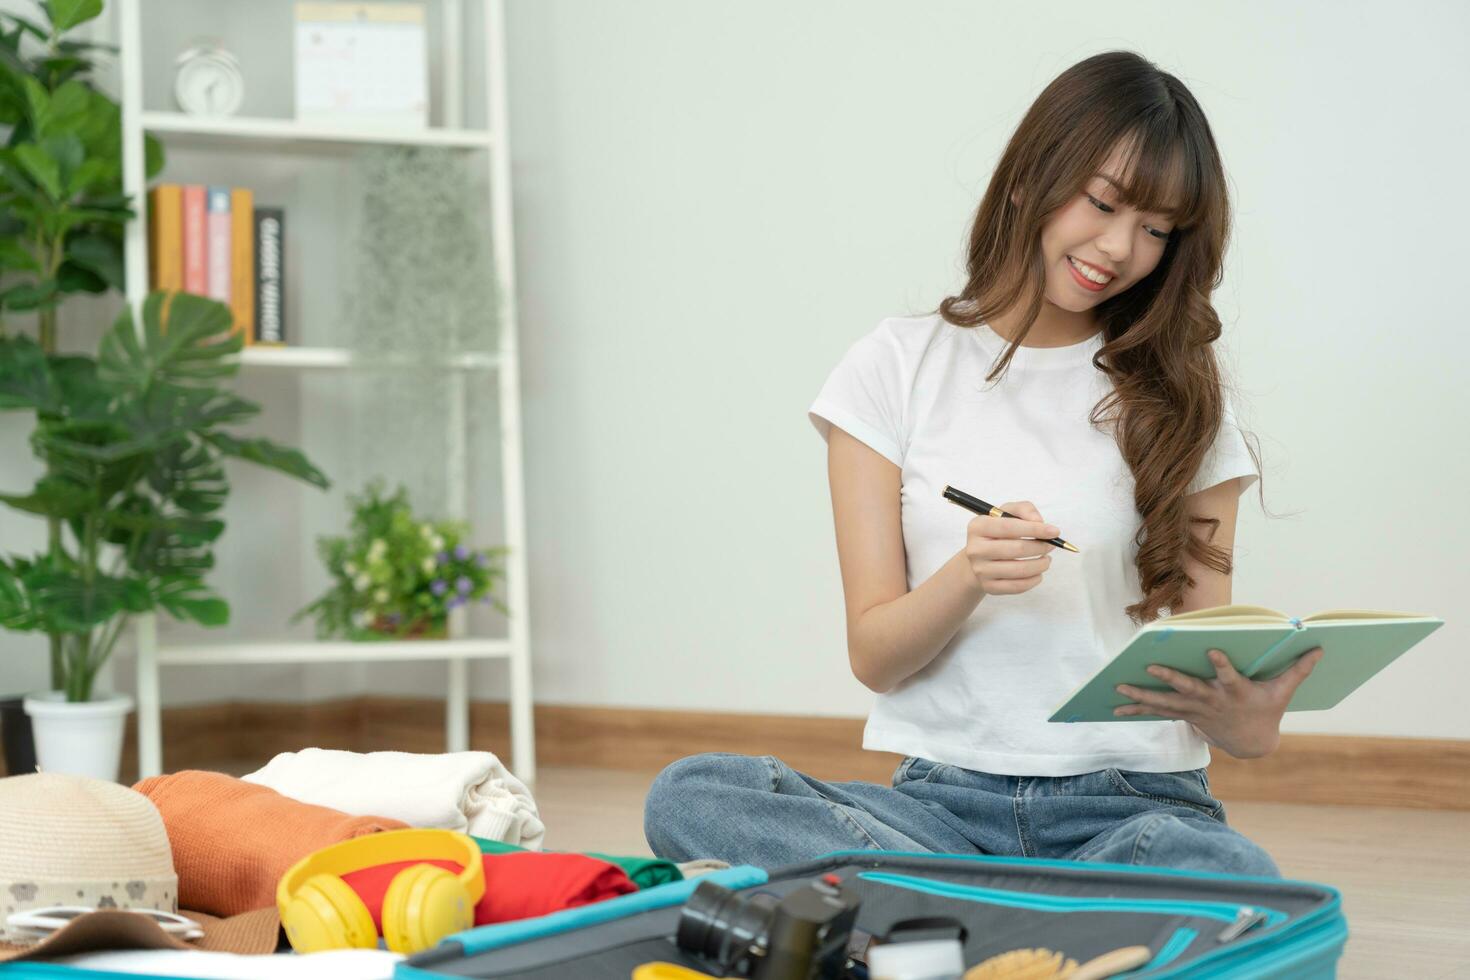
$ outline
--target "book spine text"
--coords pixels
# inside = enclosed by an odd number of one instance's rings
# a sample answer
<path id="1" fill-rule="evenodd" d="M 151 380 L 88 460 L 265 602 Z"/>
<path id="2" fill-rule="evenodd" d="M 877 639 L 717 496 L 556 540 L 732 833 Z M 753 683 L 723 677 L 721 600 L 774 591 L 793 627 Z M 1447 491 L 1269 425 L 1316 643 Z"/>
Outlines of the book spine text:
<path id="1" fill-rule="evenodd" d="M 283 209 L 255 207 L 255 229 L 256 339 L 258 343 L 281 345 L 287 342 L 284 324 L 284 272 Z"/>

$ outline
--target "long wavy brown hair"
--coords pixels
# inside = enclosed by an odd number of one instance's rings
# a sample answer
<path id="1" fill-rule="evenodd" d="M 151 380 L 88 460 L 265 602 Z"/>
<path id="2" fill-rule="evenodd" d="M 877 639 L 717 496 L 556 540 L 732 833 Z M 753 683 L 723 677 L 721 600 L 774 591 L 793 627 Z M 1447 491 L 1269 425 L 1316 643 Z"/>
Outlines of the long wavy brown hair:
<path id="1" fill-rule="evenodd" d="M 1222 165 L 1206 118 L 1186 86 L 1134 52 L 1116 51 L 1095 55 L 1066 70 L 1044 89 L 1012 135 L 979 206 L 969 239 L 966 286 L 959 295 L 945 298 L 936 312 L 955 326 L 972 327 L 1021 306 L 1020 327 L 986 379 L 1001 377 L 1043 308 L 1046 272 L 1041 250 L 1042 227 L 1050 215 L 1074 200 L 1116 147 L 1123 151 L 1122 199 L 1142 211 L 1168 212 L 1175 221 L 1162 258 L 1149 276 L 1094 308 L 1105 341 L 1092 360 L 1113 382 L 1113 390 L 1094 407 L 1089 420 L 1094 426 L 1109 425 L 1135 480 L 1134 501 L 1142 523 L 1135 537 L 1137 569 L 1144 598 L 1125 609 L 1135 624 L 1156 619 L 1164 608 L 1173 609 L 1193 582 L 1186 569 L 1186 557 L 1227 575 L 1233 568 L 1230 550 L 1211 543 L 1220 521 L 1189 516 L 1184 498 L 1222 424 L 1224 396 L 1213 344 L 1222 330 L 1210 296 L 1222 279 L 1222 262 L 1230 230 L 1230 204 Z M 1209 527 L 1203 539 L 1192 532 L 1192 523 Z M 1247 445 L 1260 473 L 1259 455 Z"/>

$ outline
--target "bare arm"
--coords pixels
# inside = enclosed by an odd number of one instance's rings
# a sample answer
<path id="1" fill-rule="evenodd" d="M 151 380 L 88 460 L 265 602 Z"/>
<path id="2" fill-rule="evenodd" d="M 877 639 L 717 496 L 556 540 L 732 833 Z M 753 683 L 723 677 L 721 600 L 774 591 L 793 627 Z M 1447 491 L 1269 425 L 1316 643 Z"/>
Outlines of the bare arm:
<path id="1" fill-rule="evenodd" d="M 908 591 L 900 505 L 901 472 L 892 462 L 835 425 L 829 430 L 829 478 L 846 611 L 849 660 L 855 676 L 868 688 L 882 694 L 932 662 L 988 593 L 1025 591 L 1037 584 L 1050 559 L 1043 557 L 1032 563 L 1004 559 L 1043 555 L 1054 548 L 1041 542 L 983 539 L 978 530 L 1004 527 L 1006 536 L 1037 528 L 1027 521 L 978 517 L 971 522 L 969 540 L 947 563 L 912 591 Z M 1009 512 L 1031 517 L 1035 510 L 1029 504 L 1002 505 Z"/>
<path id="2" fill-rule="evenodd" d="M 1190 516 L 1216 519 L 1220 523 L 1211 536 L 1208 525 L 1191 525 L 1190 532 L 1207 542 L 1233 552 L 1238 511 L 1239 481 L 1237 477 L 1185 497 L 1187 510 Z M 1185 562 L 1186 571 L 1193 584 L 1185 589 L 1179 608 L 1172 610 L 1170 615 L 1232 603 L 1232 575 L 1221 573 L 1186 557 Z"/>
<path id="3" fill-rule="evenodd" d="M 1166 692 L 1120 684 L 1119 691 L 1135 701 L 1114 710 L 1119 715 L 1147 713 L 1188 722 L 1203 739 L 1237 758 L 1256 758 L 1274 751 L 1279 745 L 1281 719 L 1296 689 L 1324 655 L 1320 646 L 1301 655 L 1287 670 L 1266 681 L 1256 681 L 1239 674 L 1229 659 L 1219 650 L 1206 651 L 1216 671 L 1213 678 L 1196 677 L 1163 666 L 1150 670 L 1173 690 Z M 1236 477 L 1186 498 L 1191 515 L 1220 519 L 1220 525 L 1209 542 L 1233 550 L 1239 487 Z M 1231 602 L 1231 578 L 1186 559 L 1186 567 L 1195 584 L 1186 590 L 1179 613 Z M 1191 533 L 1208 533 L 1203 529 Z"/>

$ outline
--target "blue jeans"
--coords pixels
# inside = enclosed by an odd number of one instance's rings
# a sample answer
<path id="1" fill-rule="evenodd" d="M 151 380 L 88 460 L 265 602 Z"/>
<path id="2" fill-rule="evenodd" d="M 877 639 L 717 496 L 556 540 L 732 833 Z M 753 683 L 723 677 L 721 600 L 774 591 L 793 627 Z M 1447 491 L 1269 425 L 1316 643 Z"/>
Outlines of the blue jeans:
<path id="1" fill-rule="evenodd" d="M 875 849 L 960 854 L 978 854 L 1121 863 L 1277 877 L 1281 874 L 1269 854 L 1226 824 L 1223 804 L 1211 795 L 1204 769 L 1160 773 L 1110 769 L 1063 777 L 1007 776 L 974 771 L 911 756 L 899 763 L 889 787 L 862 781 L 826 783 L 789 768 L 777 758 L 706 752 L 666 766 L 652 784 L 645 804 L 644 833 L 654 855 L 677 861 L 710 858 L 768 868 L 804 861 L 835 850 Z"/>

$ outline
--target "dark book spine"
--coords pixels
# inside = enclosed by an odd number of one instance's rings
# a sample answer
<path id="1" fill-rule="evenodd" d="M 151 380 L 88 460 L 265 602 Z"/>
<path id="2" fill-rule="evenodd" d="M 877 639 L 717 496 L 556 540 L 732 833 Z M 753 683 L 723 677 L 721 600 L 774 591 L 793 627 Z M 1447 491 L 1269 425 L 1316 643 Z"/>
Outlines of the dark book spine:
<path id="1" fill-rule="evenodd" d="M 254 212 L 255 236 L 256 341 L 265 344 L 286 344 L 286 333 L 284 329 L 284 262 L 283 209 L 276 207 L 255 207 Z"/>

